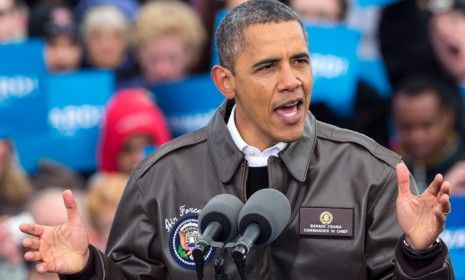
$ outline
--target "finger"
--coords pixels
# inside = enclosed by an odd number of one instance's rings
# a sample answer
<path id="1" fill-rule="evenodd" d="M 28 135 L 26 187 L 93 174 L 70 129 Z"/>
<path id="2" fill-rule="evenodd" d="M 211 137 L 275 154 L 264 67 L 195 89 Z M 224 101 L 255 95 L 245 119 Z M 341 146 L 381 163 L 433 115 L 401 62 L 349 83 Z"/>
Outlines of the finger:
<path id="1" fill-rule="evenodd" d="M 446 221 L 447 216 L 444 214 L 440 208 L 435 208 L 434 210 L 434 214 L 438 221 L 441 226 L 440 227 L 440 231 L 443 228 Z"/>
<path id="2" fill-rule="evenodd" d="M 42 274 L 48 272 L 47 265 L 43 262 L 39 262 L 41 263 L 36 264 L 36 269 L 38 273 Z"/>
<path id="3" fill-rule="evenodd" d="M 439 192 L 444 181 L 444 179 L 442 175 L 441 174 L 437 174 L 434 179 L 425 191 L 429 192 L 430 194 L 434 196 L 438 195 Z"/>
<path id="4" fill-rule="evenodd" d="M 450 198 L 448 194 L 443 194 L 439 199 L 440 206 L 442 213 L 447 213 L 446 215 L 450 213 L 451 209 Z"/>
<path id="5" fill-rule="evenodd" d="M 450 182 L 446 181 L 444 181 L 441 185 L 441 187 L 439 193 L 439 197 L 440 197 L 444 194 L 446 194 L 450 196 L 451 190 Z"/>
<path id="6" fill-rule="evenodd" d="M 44 230 L 44 226 L 36 224 L 20 224 L 19 228 L 22 232 L 35 236 L 39 237 L 38 236 L 42 235 L 42 234 Z"/>
<path id="7" fill-rule="evenodd" d="M 40 241 L 38 239 L 34 238 L 25 238 L 22 243 L 25 248 L 32 250 L 38 250 L 40 247 Z"/>
<path id="8" fill-rule="evenodd" d="M 28 261 L 34 262 L 42 260 L 42 256 L 40 252 L 36 251 L 29 251 L 24 254 L 24 258 Z"/>
<path id="9" fill-rule="evenodd" d="M 409 172 L 407 167 L 404 163 L 400 163 L 396 165 L 397 184 L 398 182 L 399 195 L 406 195 L 411 194 L 410 189 L 410 185 Z"/>
<path id="10" fill-rule="evenodd" d="M 73 194 L 70 190 L 65 190 L 63 193 L 63 199 L 67 212 L 68 221 L 72 224 L 75 224 L 80 222 L 81 220 L 76 204 Z"/>

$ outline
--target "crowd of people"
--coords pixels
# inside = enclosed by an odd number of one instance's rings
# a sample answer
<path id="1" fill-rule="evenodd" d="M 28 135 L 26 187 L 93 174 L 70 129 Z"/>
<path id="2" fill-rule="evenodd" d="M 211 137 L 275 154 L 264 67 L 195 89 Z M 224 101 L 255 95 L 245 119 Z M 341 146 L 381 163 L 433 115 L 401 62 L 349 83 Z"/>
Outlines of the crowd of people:
<path id="1" fill-rule="evenodd" d="M 50 226 L 63 224 L 66 220 L 66 210 L 61 198 L 64 188 L 72 188 L 89 232 L 90 243 L 104 252 L 115 212 L 133 167 L 151 151 L 151 147 L 160 146 L 173 138 L 163 113 L 151 98 L 149 87 L 157 83 L 175 81 L 210 69 L 210 42 L 214 34 L 213 22 L 216 13 L 222 9 L 232 9 L 245 0 L 212 1 L 206 0 L 145 0 L 82 0 L 78 1 L 54 0 L 29 1 L 15 0 L 0 0 L 0 43 L 14 43 L 37 37 L 45 40 L 44 59 L 49 73 L 67 73 L 83 69 L 106 69 L 115 72 L 116 91 L 107 105 L 99 134 L 97 167 L 94 174 L 82 174 L 62 164 L 54 162 L 42 162 L 37 174 L 28 174 L 22 170 L 13 139 L 0 135 L 0 279 L 58 279 L 58 274 L 38 274 L 30 264 L 24 261 L 21 241 L 24 236 L 18 231 L 18 223 L 31 221 Z M 369 26 L 377 31 L 372 46 L 384 62 L 392 91 L 388 99 L 380 95 L 375 88 L 365 81 L 358 80 L 353 116 L 343 118 L 323 105 L 311 104 L 310 109 L 317 119 L 366 134 L 402 156 L 422 192 L 439 172 L 450 182 L 453 195 L 465 195 L 465 1 L 414 0 L 401 0 L 377 9 L 371 9 L 377 19 L 376 26 Z M 348 24 L 348 19 L 361 9 L 356 0 L 288 0 L 283 2 L 293 8 L 307 23 L 329 25 Z M 358 28 L 365 31 L 371 22 L 360 21 Z M 308 34 L 311 47 L 312 34 Z"/>

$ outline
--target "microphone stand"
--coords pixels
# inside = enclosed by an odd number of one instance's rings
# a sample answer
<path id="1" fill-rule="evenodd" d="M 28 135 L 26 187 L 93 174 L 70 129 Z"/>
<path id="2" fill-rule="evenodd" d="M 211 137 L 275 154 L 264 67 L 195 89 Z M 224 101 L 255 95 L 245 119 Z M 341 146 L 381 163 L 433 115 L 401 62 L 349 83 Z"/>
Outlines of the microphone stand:
<path id="1" fill-rule="evenodd" d="M 228 280 L 228 275 L 226 271 L 226 264 L 227 264 L 224 258 L 224 256 L 226 252 L 227 249 L 223 247 L 222 246 L 220 255 L 215 261 L 215 280 Z"/>
<path id="2" fill-rule="evenodd" d="M 204 264 L 204 252 L 206 252 L 206 248 L 204 246 L 203 250 L 194 250 L 193 252 L 193 256 L 196 270 L 197 274 L 197 279 L 199 280 L 203 280 Z"/>
<path id="3" fill-rule="evenodd" d="M 228 280 L 228 275 L 226 271 L 226 262 L 224 257 L 227 250 L 233 243 L 226 245 L 224 243 L 220 242 L 211 241 L 210 244 L 202 242 L 199 242 L 196 248 L 193 252 L 193 255 L 197 273 L 197 280 L 203 280 L 204 264 L 204 256 L 208 251 L 210 247 L 216 248 L 220 250 L 220 254 L 218 258 L 216 258 L 214 263 L 215 269 L 215 280 Z"/>
<path id="4" fill-rule="evenodd" d="M 237 248 L 233 251 L 232 256 L 233 258 L 237 268 L 238 272 L 239 273 L 242 280 L 247 280 L 247 277 L 245 273 L 246 257 L 245 255 L 235 253 L 236 249 L 237 250 L 239 249 Z"/>

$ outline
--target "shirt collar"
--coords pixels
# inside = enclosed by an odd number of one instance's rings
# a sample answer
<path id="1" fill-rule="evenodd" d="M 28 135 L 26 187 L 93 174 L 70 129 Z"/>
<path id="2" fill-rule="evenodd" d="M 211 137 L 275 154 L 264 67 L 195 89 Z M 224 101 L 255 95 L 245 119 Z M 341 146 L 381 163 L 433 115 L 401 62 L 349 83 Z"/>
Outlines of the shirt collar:
<path id="1" fill-rule="evenodd" d="M 267 161 L 270 156 L 277 156 L 278 153 L 283 150 L 287 147 L 287 143 L 280 142 L 271 147 L 268 148 L 261 152 L 259 149 L 248 144 L 244 141 L 239 132 L 235 123 L 235 110 L 236 106 L 234 106 L 231 112 L 227 125 L 228 130 L 231 135 L 233 141 L 236 146 L 245 154 L 245 159 L 247 160 L 249 167 L 260 167 L 267 166 Z"/>

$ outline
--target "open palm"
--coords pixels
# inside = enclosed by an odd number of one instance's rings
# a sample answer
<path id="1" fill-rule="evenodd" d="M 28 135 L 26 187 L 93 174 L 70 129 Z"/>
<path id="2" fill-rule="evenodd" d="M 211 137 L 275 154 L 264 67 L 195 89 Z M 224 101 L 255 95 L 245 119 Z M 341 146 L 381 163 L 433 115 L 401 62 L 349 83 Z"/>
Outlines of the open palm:
<path id="1" fill-rule="evenodd" d="M 420 250 L 424 250 L 431 246 L 435 240 L 443 230 L 447 214 L 450 210 L 450 201 L 449 203 L 450 188 L 449 183 L 445 181 L 442 175 L 438 174 L 430 185 L 422 194 L 417 196 L 411 193 L 410 188 L 409 173 L 405 164 L 401 163 L 396 166 L 398 186 L 399 190 L 397 200 L 397 214 L 399 223 L 405 234 L 407 242 L 415 249 Z"/>
<path id="2" fill-rule="evenodd" d="M 88 234 L 85 226 L 79 214 L 71 191 L 68 190 L 63 193 L 63 198 L 67 211 L 68 219 L 63 225 L 57 226 L 46 226 L 34 224 L 24 224 L 20 225 L 20 230 L 33 236 L 24 240 L 23 245 L 27 250 L 25 256 L 25 260 L 38 262 L 36 268 L 39 273 L 54 272 L 64 274 L 70 274 L 79 272 L 86 266 L 89 256 L 89 251 L 88 247 L 89 243 Z"/>

